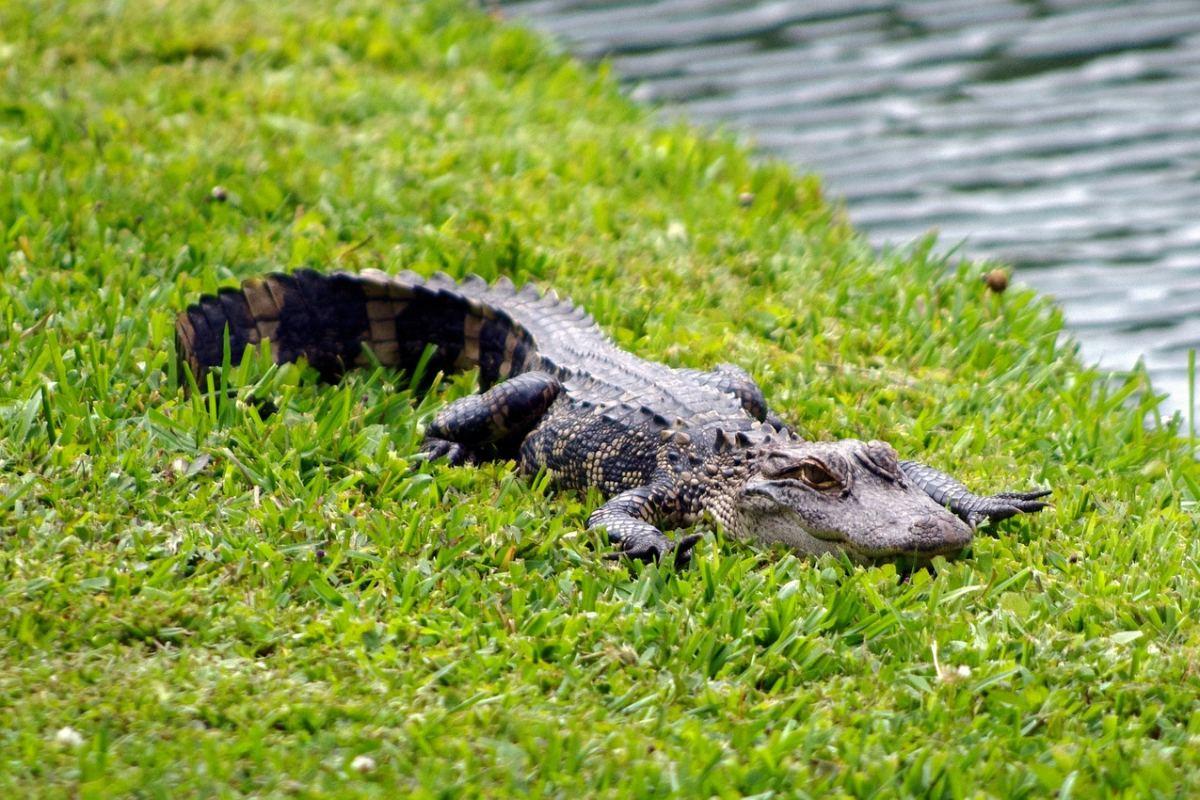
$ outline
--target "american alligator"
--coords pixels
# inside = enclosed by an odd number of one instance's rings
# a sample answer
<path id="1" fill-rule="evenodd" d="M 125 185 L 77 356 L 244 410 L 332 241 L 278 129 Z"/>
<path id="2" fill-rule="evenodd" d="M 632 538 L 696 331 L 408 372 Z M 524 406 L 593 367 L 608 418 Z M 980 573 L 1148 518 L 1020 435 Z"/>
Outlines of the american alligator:
<path id="1" fill-rule="evenodd" d="M 429 373 L 477 369 L 482 392 L 448 404 L 427 429 L 422 452 L 455 464 L 514 458 L 527 473 L 545 468 L 558 485 L 577 488 L 596 486 L 607 499 L 588 519 L 588 528 L 602 528 L 625 556 L 652 561 L 672 553 L 676 566 L 687 564 L 698 534 L 674 542 L 660 529 L 689 527 L 706 514 L 736 537 L 783 543 L 808 555 L 842 551 L 855 561 L 900 558 L 922 561 L 963 550 L 979 523 L 1043 509 L 1048 491 L 1009 492 L 979 497 L 945 472 L 903 459 L 883 441 L 804 441 L 768 408 L 763 392 L 743 369 L 726 364 L 709 371 L 673 368 L 641 359 L 619 349 L 581 308 L 527 285 L 519 290 L 504 277 L 491 285 L 476 276 L 459 283 L 444 275 L 301 272 L 253 278 L 200 299 L 177 317 L 177 351 L 196 376 L 223 362 L 226 335 L 234 357 L 266 339 L 278 364 L 304 358 L 327 380 L 337 380 L 348 368 L 372 362 L 411 371 L 425 356 Z"/>

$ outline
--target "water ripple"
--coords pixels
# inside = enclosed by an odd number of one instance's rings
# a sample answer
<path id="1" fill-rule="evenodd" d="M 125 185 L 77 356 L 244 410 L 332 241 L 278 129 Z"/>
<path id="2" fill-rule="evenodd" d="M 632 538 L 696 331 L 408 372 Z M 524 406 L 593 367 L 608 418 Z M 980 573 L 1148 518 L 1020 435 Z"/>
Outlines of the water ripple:
<path id="1" fill-rule="evenodd" d="M 1147 0 L 1100 3 L 1086 0 L 865 0 L 662 0 L 636 3 L 607 0 L 512 0 L 501 7 L 558 37 L 584 58 L 610 57 L 634 97 L 675 114 L 742 132 L 761 149 L 823 175 L 832 193 L 845 198 L 850 217 L 877 243 L 905 244 L 936 228 L 947 246 L 963 244 L 963 253 L 1013 263 L 1022 279 L 1058 299 L 1088 358 L 1121 370 L 1143 358 L 1175 409 L 1185 404 L 1187 351 L 1200 346 L 1200 4 L 1190 0 Z"/>

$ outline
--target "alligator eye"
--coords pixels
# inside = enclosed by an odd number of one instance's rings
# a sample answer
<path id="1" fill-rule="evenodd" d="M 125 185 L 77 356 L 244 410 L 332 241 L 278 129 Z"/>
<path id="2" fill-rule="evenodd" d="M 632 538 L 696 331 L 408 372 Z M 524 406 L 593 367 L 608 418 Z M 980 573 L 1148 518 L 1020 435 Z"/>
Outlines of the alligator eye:
<path id="1" fill-rule="evenodd" d="M 820 464 L 814 461 L 804 461 L 798 465 L 789 476 L 798 479 L 812 488 L 822 491 L 829 491 L 840 488 L 841 482 Z"/>

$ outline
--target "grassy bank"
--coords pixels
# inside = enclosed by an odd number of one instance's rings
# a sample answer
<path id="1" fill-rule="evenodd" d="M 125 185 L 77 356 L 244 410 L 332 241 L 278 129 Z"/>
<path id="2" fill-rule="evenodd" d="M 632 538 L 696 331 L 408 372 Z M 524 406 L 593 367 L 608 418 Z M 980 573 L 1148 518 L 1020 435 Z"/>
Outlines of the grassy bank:
<path id="1" fill-rule="evenodd" d="M 744 150 L 682 126 L 665 130 L 617 95 L 612 81 L 551 53 L 539 39 L 445 0 L 425 4 L 280 2 L 255 6 L 131 3 L 0 7 L 0 705 L 0 786 L 15 796 L 369 796 L 527 793 L 622 797 L 630 794 L 1012 796 L 1193 793 L 1200 789 L 1197 535 L 1189 500 L 1199 475 L 1173 425 L 1145 428 L 1154 401 L 1141 377 L 1108 384 L 1060 343 L 1060 316 L 1025 290 L 988 295 L 976 266 L 947 264 L 924 253 L 876 256 L 822 198 L 818 180 L 749 161 Z M 894 569 L 808 561 L 708 534 L 687 573 L 627 568 L 598 559 L 596 538 L 580 532 L 596 498 L 552 490 L 501 465 L 456 470 L 412 461 L 421 426 L 444 400 L 471 390 L 470 376 L 450 378 L 428 399 L 411 398 L 405 377 L 382 371 L 323 387 L 298 370 L 241 372 L 243 381 L 262 380 L 283 411 L 264 421 L 250 408 L 185 399 L 171 380 L 173 313 L 199 294 L 264 270 L 307 266 L 507 275 L 556 287 L 586 306 L 625 348 L 678 365 L 744 364 L 806 436 L 879 438 L 984 488 L 1056 486 L 1057 507 L 979 538 L 969 557 L 899 583 Z"/>

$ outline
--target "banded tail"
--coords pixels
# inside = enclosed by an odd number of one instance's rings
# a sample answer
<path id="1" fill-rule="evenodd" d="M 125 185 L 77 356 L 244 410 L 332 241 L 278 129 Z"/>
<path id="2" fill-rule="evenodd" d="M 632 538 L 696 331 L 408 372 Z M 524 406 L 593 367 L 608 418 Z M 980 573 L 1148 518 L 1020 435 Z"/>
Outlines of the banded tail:
<path id="1" fill-rule="evenodd" d="M 268 340 L 276 364 L 304 358 L 327 380 L 334 381 L 350 368 L 371 364 L 366 349 L 383 365 L 411 371 L 418 363 L 428 344 L 436 348 L 426 373 L 463 371 L 478 366 L 483 387 L 540 366 L 538 349 L 529 330 L 513 315 L 536 320 L 535 307 L 547 311 L 565 306 L 555 299 L 543 298 L 529 286 L 518 293 L 506 279 L 492 286 L 475 276 L 459 284 L 441 273 L 427 279 L 408 271 L 395 277 L 379 271 L 323 274 L 309 269 L 289 274 L 275 273 L 245 280 L 240 288 L 223 288 L 215 295 L 206 295 L 177 316 L 176 343 L 179 362 L 188 364 L 199 383 L 207 370 L 222 363 L 226 329 L 233 363 L 239 362 L 246 348 Z"/>

